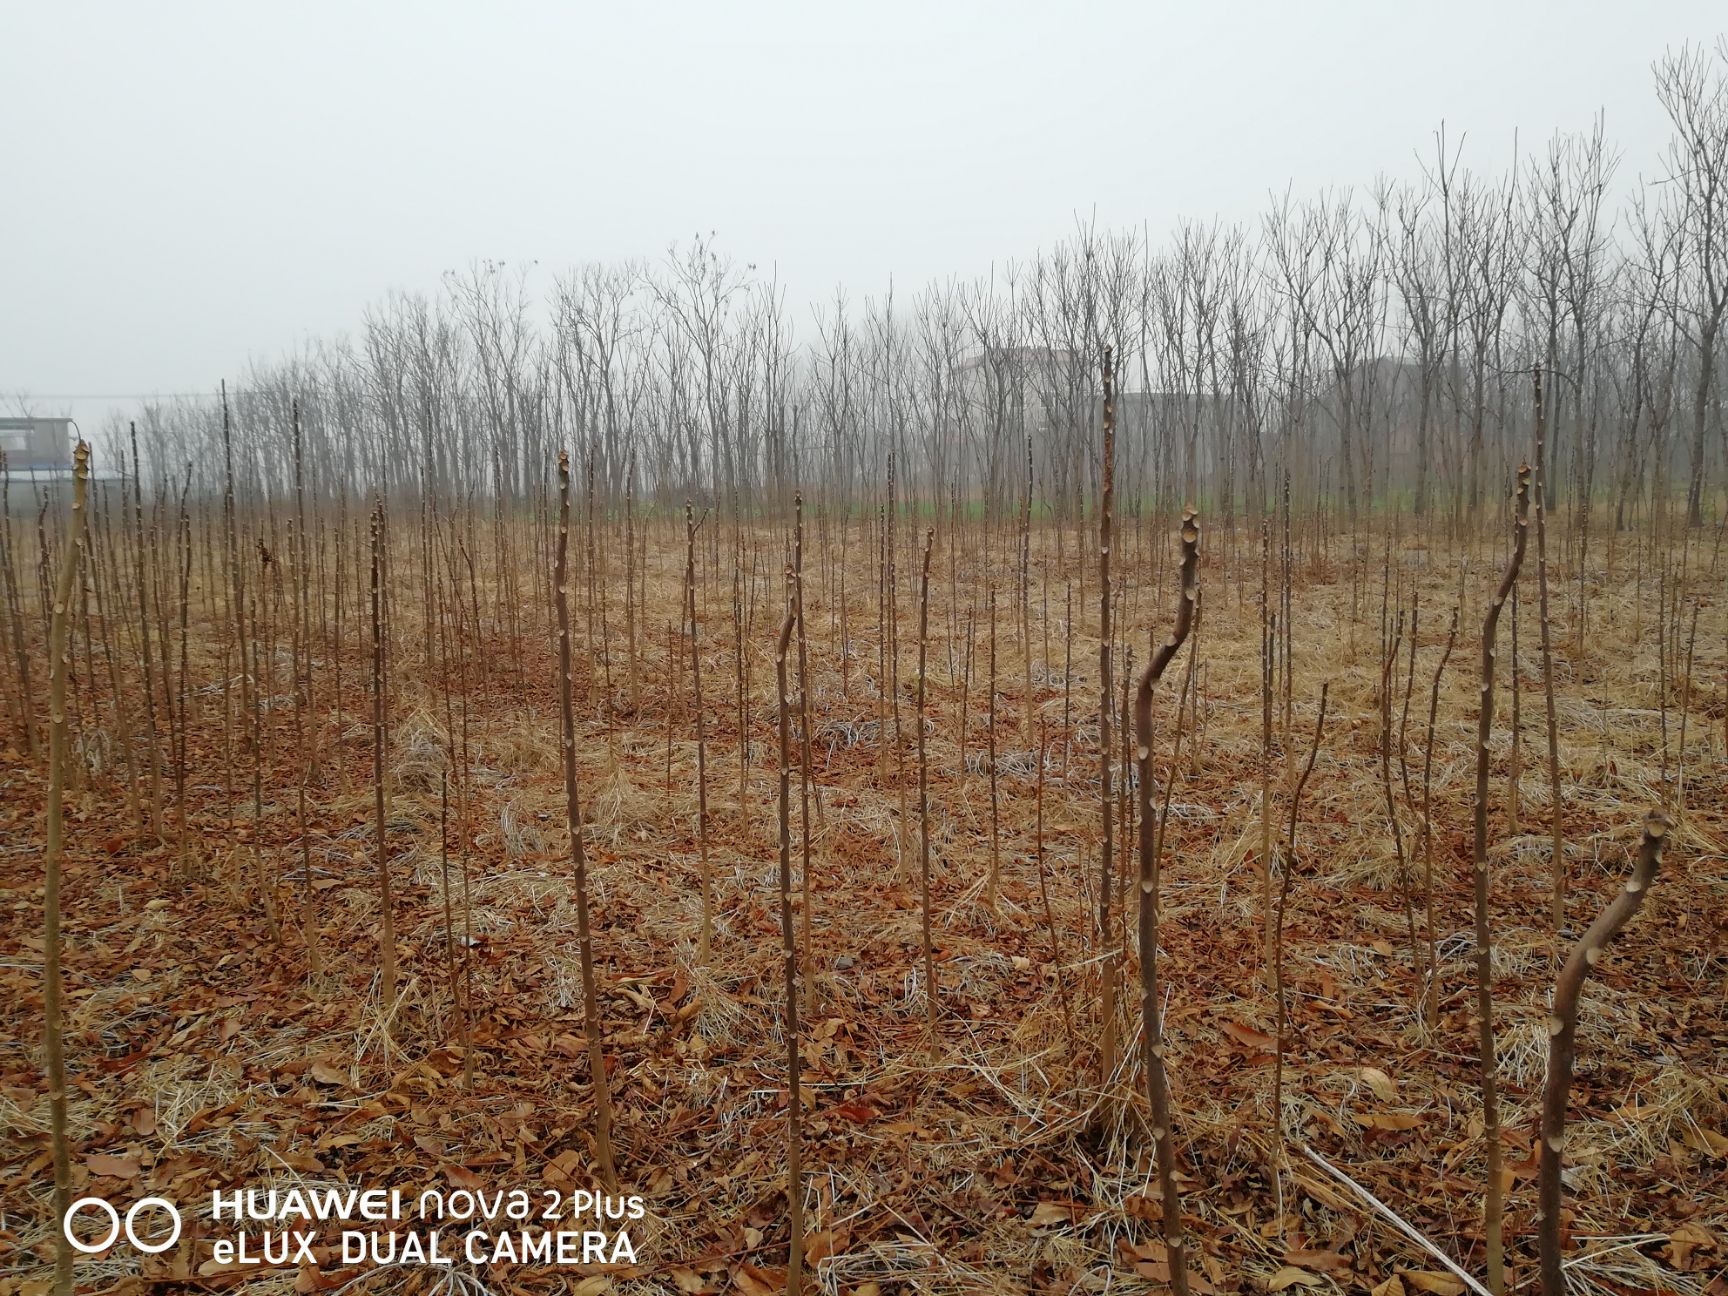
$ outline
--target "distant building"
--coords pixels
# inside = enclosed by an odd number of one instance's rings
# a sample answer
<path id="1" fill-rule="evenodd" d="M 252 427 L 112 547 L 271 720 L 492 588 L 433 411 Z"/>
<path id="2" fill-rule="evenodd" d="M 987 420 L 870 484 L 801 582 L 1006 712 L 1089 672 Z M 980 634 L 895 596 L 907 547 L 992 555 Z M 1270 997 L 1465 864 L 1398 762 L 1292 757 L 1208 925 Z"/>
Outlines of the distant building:
<path id="1" fill-rule="evenodd" d="M 987 423 L 998 417 L 1042 443 L 1059 420 L 1062 396 L 1084 390 L 1090 376 L 1076 351 L 1028 346 L 988 346 L 959 362 L 955 374 L 963 400 L 975 407 L 981 420 Z"/>
<path id="2" fill-rule="evenodd" d="M 71 470 L 72 420 L 64 418 L 0 417 L 0 450 L 6 455 L 6 466 L 10 471 L 35 473 L 39 471 L 51 474 L 57 470 L 63 472 Z"/>
<path id="3" fill-rule="evenodd" d="M 6 506 L 13 510 L 23 507 L 35 507 L 45 500 L 60 498 L 71 479 L 75 420 L 61 417 L 0 417 L 0 450 L 5 457 Z M 91 466 L 88 478 L 94 490 L 99 490 L 103 483 L 120 480 L 122 474 L 116 467 Z"/>
<path id="4" fill-rule="evenodd" d="M 1155 431 L 1176 435 L 1196 419 L 1217 417 L 1223 403 L 1215 393 L 1206 390 L 1199 393 L 1168 390 L 1119 390 L 1116 395 L 1116 418 L 1118 431 L 1124 435 L 1139 434 L 1151 435 Z M 1095 403 L 1095 422 L 1102 424 L 1102 398 Z"/>
<path id="5" fill-rule="evenodd" d="M 958 368 L 961 373 L 981 369 L 990 369 L 1012 371 L 1048 381 L 1053 374 L 1064 374 L 1078 366 L 1084 367 L 1084 362 L 1078 352 L 1069 349 L 1032 346 L 985 346 L 977 353 L 961 361 Z"/>

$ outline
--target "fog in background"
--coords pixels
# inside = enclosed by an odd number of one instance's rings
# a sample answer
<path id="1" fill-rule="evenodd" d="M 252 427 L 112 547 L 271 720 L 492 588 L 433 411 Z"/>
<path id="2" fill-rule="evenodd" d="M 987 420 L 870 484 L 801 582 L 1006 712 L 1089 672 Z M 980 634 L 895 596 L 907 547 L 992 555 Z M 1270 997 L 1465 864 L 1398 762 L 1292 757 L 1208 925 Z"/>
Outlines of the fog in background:
<path id="1" fill-rule="evenodd" d="M 1161 236 L 1183 215 L 1257 224 L 1272 191 L 1370 185 L 1377 175 L 1414 176 L 1442 121 L 1470 164 L 1494 171 L 1603 112 L 1625 186 L 1656 172 L 1667 129 L 1649 68 L 1666 47 L 1715 37 L 1722 11 L 1706 3 L 1539 5 L 1088 5 L 461 5 L 0 3 L 7 90 L 0 111 L 0 407 L 95 421 L 145 394 L 208 391 L 247 362 L 356 329 L 364 306 L 392 289 L 434 291 L 442 273 L 483 257 L 540 264 L 536 287 L 580 261 L 664 257 L 670 245 L 713 230 L 721 250 L 779 279 L 797 337 L 811 337 L 809 306 L 844 285 L 853 298 L 988 271 L 1073 233 L 1077 219 Z"/>

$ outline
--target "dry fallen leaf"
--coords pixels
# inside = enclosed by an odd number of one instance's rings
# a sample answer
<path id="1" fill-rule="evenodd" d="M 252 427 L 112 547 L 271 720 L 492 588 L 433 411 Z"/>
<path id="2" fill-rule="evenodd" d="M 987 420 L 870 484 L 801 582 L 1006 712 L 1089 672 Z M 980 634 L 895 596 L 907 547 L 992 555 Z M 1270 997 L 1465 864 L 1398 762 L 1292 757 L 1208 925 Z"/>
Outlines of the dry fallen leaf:
<path id="1" fill-rule="evenodd" d="M 1465 1289 L 1465 1284 L 1452 1274 L 1440 1272 L 1401 1270 L 1400 1272 L 1410 1285 L 1423 1292 L 1429 1293 L 1433 1296 L 1461 1296 Z"/>
<path id="2" fill-rule="evenodd" d="M 1298 1267 L 1286 1265 L 1274 1273 L 1267 1281 L 1267 1291 L 1278 1292 L 1294 1286 L 1310 1287 L 1318 1285 L 1324 1281 L 1319 1275 Z"/>
<path id="3" fill-rule="evenodd" d="M 732 1272 L 733 1281 L 746 1296 L 778 1296 L 785 1286 L 784 1275 L 760 1269 L 748 1264 L 741 1264 Z"/>
<path id="4" fill-rule="evenodd" d="M 1276 1048 L 1277 1041 L 1273 1036 L 1239 1022 L 1230 1021 L 1224 1023 L 1222 1027 L 1223 1031 L 1242 1044 L 1257 1050 L 1270 1051 Z"/>
<path id="5" fill-rule="evenodd" d="M 93 1175 L 114 1178 L 131 1178 L 136 1176 L 142 1171 L 138 1161 L 129 1157 L 121 1157 L 104 1154 L 93 1154 L 85 1158 L 85 1165 Z"/>
<path id="6" fill-rule="evenodd" d="M 1135 1267 L 1135 1274 L 1167 1288 L 1171 1280 L 1168 1263 L 1148 1260 L 1139 1262 Z M 1208 1279 L 1197 1271 L 1189 1269 L 1189 1289 L 1200 1296 L 1214 1296 L 1216 1289 Z"/>
<path id="7" fill-rule="evenodd" d="M 1422 1121 L 1421 1115 L 1410 1113 L 1386 1112 L 1353 1112 L 1352 1117 L 1361 1127 L 1390 1131 L 1406 1131 L 1417 1127 Z"/>
<path id="8" fill-rule="evenodd" d="M 1290 1249 L 1284 1253 L 1283 1264 L 1317 1270 L 1347 1270 L 1350 1266 L 1350 1258 L 1336 1251 L 1312 1249 Z"/>
<path id="9" fill-rule="evenodd" d="M 1363 1065 L 1358 1072 L 1359 1079 L 1369 1087 L 1381 1101 L 1390 1103 L 1396 1100 L 1397 1091 L 1395 1083 L 1387 1073 L 1376 1067 Z"/>
<path id="10" fill-rule="evenodd" d="M 1055 1202 L 1041 1202 L 1035 1206 L 1030 1221 L 1033 1227 L 1043 1227 L 1058 1224 L 1070 1224 L 1074 1222 L 1074 1209 L 1069 1203 Z"/>
<path id="11" fill-rule="evenodd" d="M 454 1164 L 449 1164 L 444 1167 L 444 1173 L 451 1184 L 458 1188 L 472 1191 L 484 1187 L 484 1181 L 481 1177 L 465 1167 Z"/>
<path id="12" fill-rule="evenodd" d="M 206 1278 L 255 1270 L 262 1266 L 257 1262 L 243 1263 L 210 1259 L 199 1265 L 197 1270 L 198 1276 Z"/>
<path id="13" fill-rule="evenodd" d="M 1709 1231 L 1697 1223 L 1689 1221 L 1678 1226 L 1668 1236 L 1670 1260 L 1675 1269 L 1685 1272 L 1705 1266 L 1693 1264 L 1693 1252 L 1699 1250 L 1708 1251 L 1716 1249 L 1716 1239 Z"/>

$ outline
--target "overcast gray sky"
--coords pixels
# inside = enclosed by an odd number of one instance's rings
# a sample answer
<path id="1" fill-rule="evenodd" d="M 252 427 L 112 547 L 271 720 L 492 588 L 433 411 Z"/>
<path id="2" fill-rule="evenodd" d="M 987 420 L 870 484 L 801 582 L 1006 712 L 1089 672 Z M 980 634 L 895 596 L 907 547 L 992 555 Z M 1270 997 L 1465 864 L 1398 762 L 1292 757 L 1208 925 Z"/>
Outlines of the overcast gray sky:
<path id="1" fill-rule="evenodd" d="M 663 255 L 669 243 L 709 229 L 736 258 L 778 268 L 800 336 L 810 335 L 808 305 L 843 283 L 855 297 L 1022 258 L 1072 231 L 1077 211 L 1158 233 L 1185 215 L 1256 221 L 1270 189 L 1365 185 L 1379 172 L 1408 175 L 1442 119 L 1480 167 L 1503 165 L 1517 129 L 1527 152 L 1557 129 L 1584 129 L 1601 108 L 1628 175 L 1653 170 L 1665 131 L 1648 67 L 1664 48 L 1728 28 L 1717 2 L 1260 4 L 651 3 L 85 3 L 73 0 L 0 0 L 0 49 L 6 52 L 0 127 L 0 404 L 19 391 L 49 396 L 36 412 L 62 413 L 63 396 L 207 390 L 250 358 L 277 355 L 304 337 L 353 332 L 363 306 L 392 288 L 434 290 L 441 271 L 487 256 L 559 270 L 584 260 Z M 71 411 L 90 421 L 113 403 L 77 401 Z"/>

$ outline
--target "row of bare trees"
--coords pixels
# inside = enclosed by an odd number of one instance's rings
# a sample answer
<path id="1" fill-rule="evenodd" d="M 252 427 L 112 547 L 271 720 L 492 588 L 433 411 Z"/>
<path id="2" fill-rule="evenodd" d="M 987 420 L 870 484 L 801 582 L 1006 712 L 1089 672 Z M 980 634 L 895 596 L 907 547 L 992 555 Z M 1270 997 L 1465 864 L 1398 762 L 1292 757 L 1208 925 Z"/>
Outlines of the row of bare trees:
<path id="1" fill-rule="evenodd" d="M 1496 169 L 1470 166 L 1461 143 L 1437 132 L 1412 175 L 1308 199 L 1277 196 L 1256 228 L 1187 220 L 1160 246 L 1144 235 L 1082 226 L 1067 240 L 989 275 L 854 301 L 839 293 L 798 330 L 781 286 L 699 237 L 655 263 L 586 264 L 537 288 L 534 269 L 484 261 L 448 275 L 437 294 L 395 294 L 367 309 L 358 339 L 318 344 L 252 371 L 232 399 L 235 425 L 246 430 L 240 489 L 265 496 L 292 478 L 291 405 L 300 398 L 312 489 L 332 498 L 384 484 L 388 494 L 506 496 L 551 513 L 553 447 L 576 443 L 606 500 L 709 498 L 724 514 L 788 510 L 796 481 L 831 506 L 860 503 L 896 460 L 903 502 L 943 503 L 956 491 L 1002 518 L 1023 507 L 1021 465 L 1031 448 L 1047 507 L 1078 521 L 1101 493 L 1091 439 L 1102 398 L 1094 359 L 1106 343 L 1117 352 L 1118 491 L 1124 511 L 1165 513 L 1191 500 L 1222 524 L 1263 512 L 1284 469 L 1298 498 L 1353 518 L 1364 504 L 1394 499 L 1414 513 L 1477 525 L 1530 439 L 1519 375 L 1540 364 L 1549 387 L 1548 504 L 1587 524 L 1593 502 L 1609 507 L 1617 530 L 1666 487 L 1682 492 L 1693 525 L 1721 507 L 1712 490 L 1728 444 L 1722 390 L 1728 294 L 1728 44 L 1671 52 L 1655 65 L 1655 90 L 1673 126 L 1659 175 L 1631 181 L 1600 122 Z M 166 487 L 218 434 L 211 403 L 150 406 L 140 419 L 154 474 Z"/>

